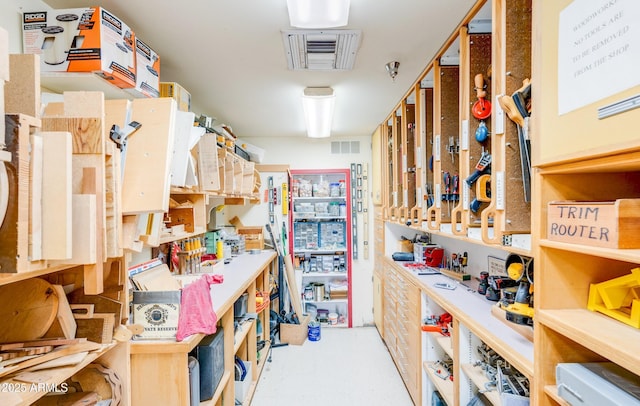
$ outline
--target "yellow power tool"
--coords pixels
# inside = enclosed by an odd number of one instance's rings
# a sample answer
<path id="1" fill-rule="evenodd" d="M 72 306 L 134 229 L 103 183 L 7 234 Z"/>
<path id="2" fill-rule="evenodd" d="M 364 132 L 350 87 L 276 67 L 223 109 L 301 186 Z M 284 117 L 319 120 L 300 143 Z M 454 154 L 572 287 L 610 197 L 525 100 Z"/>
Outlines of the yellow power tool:
<path id="1" fill-rule="evenodd" d="M 506 319 L 517 324 L 533 326 L 534 307 L 533 306 L 533 259 L 515 254 L 510 254 L 507 258 L 505 265 L 509 277 L 519 283 L 513 301 L 503 298 L 501 305 L 506 311 Z"/>

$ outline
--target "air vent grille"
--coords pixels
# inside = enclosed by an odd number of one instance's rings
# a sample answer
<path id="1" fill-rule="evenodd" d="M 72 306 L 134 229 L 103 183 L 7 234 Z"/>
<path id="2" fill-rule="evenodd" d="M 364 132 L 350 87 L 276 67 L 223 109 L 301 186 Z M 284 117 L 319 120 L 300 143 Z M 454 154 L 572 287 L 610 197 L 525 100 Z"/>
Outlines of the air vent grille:
<path id="1" fill-rule="evenodd" d="M 361 32 L 357 30 L 288 30 L 282 32 L 288 67 L 293 70 L 351 70 L 354 66 L 356 54 L 360 43 Z"/>

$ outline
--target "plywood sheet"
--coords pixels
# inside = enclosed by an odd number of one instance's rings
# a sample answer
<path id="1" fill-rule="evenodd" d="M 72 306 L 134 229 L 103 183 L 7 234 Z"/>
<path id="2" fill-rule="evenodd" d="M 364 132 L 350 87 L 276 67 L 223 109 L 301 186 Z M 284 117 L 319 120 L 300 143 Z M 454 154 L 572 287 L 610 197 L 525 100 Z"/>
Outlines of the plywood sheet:
<path id="1" fill-rule="evenodd" d="M 72 198 L 73 206 L 73 239 L 72 258 L 70 262 L 76 264 L 96 264 L 96 196 L 88 194 L 74 194 Z"/>
<path id="2" fill-rule="evenodd" d="M 176 116 L 175 133 L 173 149 L 173 154 L 171 162 L 171 185 L 176 186 L 185 186 L 185 184 L 190 153 L 189 144 L 195 116 L 193 112 L 187 112 L 177 111 Z"/>
<path id="3" fill-rule="evenodd" d="M 72 133 L 73 149 L 73 154 L 100 154 L 104 152 L 103 123 L 102 118 L 98 117 L 87 118 L 77 117 L 44 117 L 42 126 L 43 130 L 50 131 L 64 131 Z"/>
<path id="4" fill-rule="evenodd" d="M 134 214 L 146 212 L 164 212 L 168 210 L 170 184 L 169 177 L 173 148 L 176 108 L 175 101 L 170 98 L 159 98 L 157 99 L 135 99 L 132 104 L 132 119 L 138 122 L 143 126 L 129 140 L 122 188 L 123 192 L 122 200 L 123 214 Z"/>
<path id="5" fill-rule="evenodd" d="M 218 148 L 215 134 L 208 133 L 202 136 L 197 146 L 198 166 L 199 181 L 201 189 L 205 191 L 220 191 L 220 180 L 218 158 Z"/>
<path id="6" fill-rule="evenodd" d="M 42 200 L 43 178 L 43 138 L 35 133 L 31 138 L 31 147 L 30 178 L 31 198 L 29 202 L 30 209 L 29 230 L 29 256 L 32 261 L 38 261 L 42 259 Z"/>
<path id="7" fill-rule="evenodd" d="M 40 117 L 41 103 L 40 76 L 40 56 L 36 54 L 13 54 L 9 56 L 10 72 L 9 80 L 5 85 L 5 112 L 9 114 L 25 114 L 34 117 Z"/>
<path id="8" fill-rule="evenodd" d="M 5 218 L 0 228 L 0 272 L 14 273 L 42 268 L 45 264 L 40 261 L 30 262 L 29 257 L 29 220 L 30 208 L 29 204 L 31 192 L 30 185 L 30 151 L 31 147 L 30 138 L 31 134 L 40 124 L 40 120 L 24 115 L 5 115 L 6 130 L 5 137 L 7 150 L 11 155 L 11 161 L 6 163 L 8 179 L 9 199 Z"/>
<path id="9" fill-rule="evenodd" d="M 103 118 L 105 114 L 104 99 L 104 93 L 97 91 L 71 91 L 63 93 L 64 99 L 64 116 L 69 117 L 92 117 Z"/>
<path id="10" fill-rule="evenodd" d="M 106 232 L 107 258 L 113 258 L 122 256 L 123 239 L 121 203 L 122 189 L 122 167 L 121 163 L 122 157 L 121 152 L 116 146 L 114 142 L 109 139 L 109 134 L 111 127 L 115 124 L 122 128 L 127 124 L 127 119 L 130 109 L 131 104 L 129 100 L 105 100 L 105 118 L 104 122 L 105 132 L 105 198 Z"/>
<path id="11" fill-rule="evenodd" d="M 42 204 L 42 253 L 44 259 L 66 260 L 71 258 L 72 254 L 72 157 L 71 134 L 67 132 L 39 132 L 43 140 L 43 175 Z"/>

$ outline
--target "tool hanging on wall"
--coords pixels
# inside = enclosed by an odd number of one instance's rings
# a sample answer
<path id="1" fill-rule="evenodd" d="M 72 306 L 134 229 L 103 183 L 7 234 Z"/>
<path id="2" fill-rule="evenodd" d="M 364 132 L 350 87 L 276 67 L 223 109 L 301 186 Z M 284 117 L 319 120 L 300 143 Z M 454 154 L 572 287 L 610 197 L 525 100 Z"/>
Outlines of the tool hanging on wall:
<path id="1" fill-rule="evenodd" d="M 490 117 L 491 113 L 491 104 L 487 97 L 487 90 L 486 92 L 487 85 L 485 81 L 482 73 L 477 73 L 474 78 L 474 90 L 476 90 L 476 97 L 479 99 L 472 105 L 472 114 L 476 119 L 480 120 L 484 120 Z"/>
<path id="2" fill-rule="evenodd" d="M 524 187 L 524 198 L 525 202 L 530 202 L 531 198 L 531 160 L 530 143 L 528 127 L 528 119 L 530 115 L 531 101 L 531 82 L 528 78 L 523 80 L 523 86 L 514 92 L 511 96 L 505 95 L 498 98 L 498 102 L 509 118 L 516 124 L 517 128 L 520 151 L 520 156 L 522 175 Z"/>
<path id="3" fill-rule="evenodd" d="M 472 201 L 469 206 L 470 210 L 474 213 L 477 213 L 482 203 L 491 202 L 491 176 L 488 174 L 483 174 L 477 179 L 476 184 L 476 193 L 475 197 Z"/>
<path id="4" fill-rule="evenodd" d="M 467 185 L 472 186 L 480 176 L 486 173 L 490 170 L 491 160 L 492 160 L 491 156 L 488 152 L 483 149 L 481 157 L 476 165 L 475 170 L 465 181 Z"/>

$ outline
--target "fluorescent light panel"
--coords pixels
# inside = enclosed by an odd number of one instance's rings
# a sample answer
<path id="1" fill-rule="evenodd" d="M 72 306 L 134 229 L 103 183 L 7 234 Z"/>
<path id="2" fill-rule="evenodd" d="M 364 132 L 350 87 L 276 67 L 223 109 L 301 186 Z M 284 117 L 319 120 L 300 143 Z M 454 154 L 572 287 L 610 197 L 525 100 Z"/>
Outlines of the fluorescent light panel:
<path id="1" fill-rule="evenodd" d="M 303 95 L 303 107 L 308 138 L 325 138 L 330 136 L 331 132 L 331 127 L 335 101 L 333 89 L 329 87 L 322 87 L 318 88 L 305 88 Z"/>
<path id="2" fill-rule="evenodd" d="M 350 0 L 287 0 L 287 4 L 291 26 L 302 28 L 330 28 L 346 26 L 348 23 L 348 19 Z"/>

